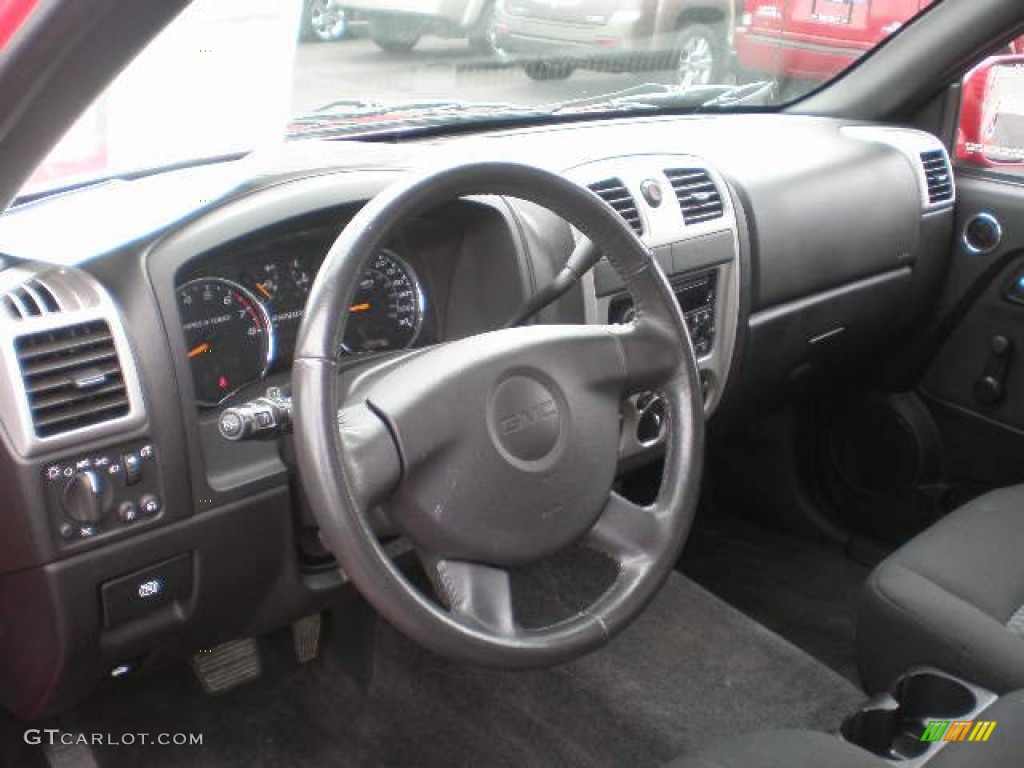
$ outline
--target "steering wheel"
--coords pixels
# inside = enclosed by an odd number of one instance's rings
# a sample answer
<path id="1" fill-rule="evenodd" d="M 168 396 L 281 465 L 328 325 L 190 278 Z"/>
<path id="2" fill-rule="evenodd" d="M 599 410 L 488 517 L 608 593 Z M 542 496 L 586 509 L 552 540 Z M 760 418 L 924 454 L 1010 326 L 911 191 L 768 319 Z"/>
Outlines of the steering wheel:
<path id="1" fill-rule="evenodd" d="M 478 162 L 447 167 L 399 181 L 369 202 L 337 238 L 315 280 L 299 336 L 293 370 L 294 419 L 298 469 L 324 540 L 356 587 L 387 620 L 415 641 L 443 655 L 492 667 L 535 667 L 565 662 L 602 646 L 640 613 L 673 569 L 688 532 L 696 505 L 703 450 L 703 405 L 693 351 L 684 320 L 669 284 L 648 250 L 608 205 L 587 189 L 550 171 L 512 162 Z M 635 302 L 636 318 L 630 325 L 536 325 L 495 331 L 385 358 L 350 373 L 338 359 L 349 307 L 365 264 L 403 224 L 441 203 L 472 195 L 500 195 L 531 201 L 560 215 L 601 248 Z M 608 554 L 619 566 L 615 581 L 591 606 L 573 617 L 545 627 L 525 629 L 517 622 L 511 598 L 510 569 L 538 561 L 580 542 Z M 667 440 L 663 483 L 655 503 L 641 507 L 612 491 L 618 460 L 620 405 L 628 394 L 660 390 L 666 403 Z M 382 508 L 416 551 L 434 587 L 435 600 L 412 584 L 386 554 L 372 528 L 372 515 Z"/>

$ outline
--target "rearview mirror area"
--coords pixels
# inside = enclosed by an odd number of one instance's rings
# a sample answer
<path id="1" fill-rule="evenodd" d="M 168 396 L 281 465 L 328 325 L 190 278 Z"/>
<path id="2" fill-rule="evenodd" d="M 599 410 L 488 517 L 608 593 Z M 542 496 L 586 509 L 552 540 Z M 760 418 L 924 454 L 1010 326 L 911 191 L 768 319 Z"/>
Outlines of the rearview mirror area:
<path id="1" fill-rule="evenodd" d="M 1019 172 L 1024 169 L 1024 55 L 1015 54 L 990 57 L 968 74 L 964 80 L 956 151 L 957 160 L 968 165 Z"/>

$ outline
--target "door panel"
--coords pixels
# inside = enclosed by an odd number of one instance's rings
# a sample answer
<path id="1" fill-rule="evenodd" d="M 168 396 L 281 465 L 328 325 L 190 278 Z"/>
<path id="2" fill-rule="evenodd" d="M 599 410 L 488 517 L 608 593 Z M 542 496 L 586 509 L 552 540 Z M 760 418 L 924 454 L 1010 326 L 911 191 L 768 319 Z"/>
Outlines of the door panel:
<path id="1" fill-rule="evenodd" d="M 919 387 L 941 427 L 946 458 L 946 474 L 957 501 L 992 487 L 1024 481 L 1024 285 L 1019 286 L 1019 301 L 1011 288 L 1024 273 L 1024 186 L 996 178 L 961 176 L 958 181 L 958 211 L 955 243 L 941 309 L 945 317 L 944 329 Z M 1002 241 L 991 252 L 983 253 L 968 246 L 963 233 L 970 222 L 981 216 L 991 216 L 1002 230 Z"/>

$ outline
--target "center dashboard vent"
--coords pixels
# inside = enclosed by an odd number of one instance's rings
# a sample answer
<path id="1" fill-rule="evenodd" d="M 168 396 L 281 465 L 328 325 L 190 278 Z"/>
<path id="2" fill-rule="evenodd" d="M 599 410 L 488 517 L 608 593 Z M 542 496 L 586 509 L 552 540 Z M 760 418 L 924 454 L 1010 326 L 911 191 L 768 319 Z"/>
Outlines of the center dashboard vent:
<path id="1" fill-rule="evenodd" d="M 128 394 L 114 339 L 106 322 L 101 320 L 20 336 L 14 342 L 36 435 L 44 438 L 99 424 L 127 415 L 131 409 Z"/>
<path id="2" fill-rule="evenodd" d="M 62 307 L 57 297 L 50 288 L 38 279 L 31 279 L 3 295 L 0 301 L 9 316 L 14 319 L 18 320 L 61 312 Z"/>
<path id="3" fill-rule="evenodd" d="M 942 149 L 922 152 L 920 156 L 926 180 L 929 203 L 934 204 L 951 201 L 954 196 L 954 189 L 952 171 L 946 154 Z"/>
<path id="4" fill-rule="evenodd" d="M 612 178 L 589 185 L 590 189 L 616 210 L 637 235 L 642 235 L 645 230 L 635 200 L 622 181 L 617 178 Z"/>
<path id="5" fill-rule="evenodd" d="M 707 170 L 699 168 L 680 168 L 678 169 L 666 169 L 665 174 L 673 188 L 677 197 L 684 221 L 687 226 L 717 219 L 724 217 L 724 203 L 720 192 Z"/>

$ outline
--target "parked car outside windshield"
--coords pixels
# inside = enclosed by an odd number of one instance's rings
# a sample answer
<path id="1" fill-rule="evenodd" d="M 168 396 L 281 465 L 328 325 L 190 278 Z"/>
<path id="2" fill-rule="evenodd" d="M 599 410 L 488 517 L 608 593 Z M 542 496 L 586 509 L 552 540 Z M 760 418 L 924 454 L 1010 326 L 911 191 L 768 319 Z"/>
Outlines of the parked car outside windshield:
<path id="1" fill-rule="evenodd" d="M 356 0 L 343 4 L 317 0 L 195 0 L 116 80 L 72 128 L 23 189 L 30 194 L 217 156 L 242 154 L 298 138 L 352 139 L 446 131 L 450 129 L 564 119 L 565 115 L 652 113 L 662 110 L 737 110 L 776 105 L 796 98 L 841 73 L 932 5 L 926 0 L 542 0 L 448 0 L 436 3 L 405 0 Z M 354 23 L 367 31 L 352 35 Z"/>

